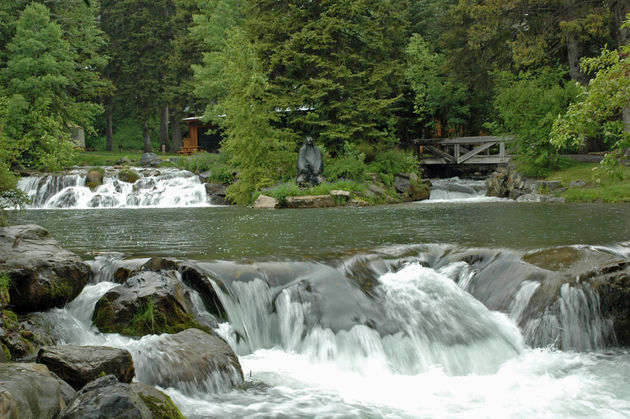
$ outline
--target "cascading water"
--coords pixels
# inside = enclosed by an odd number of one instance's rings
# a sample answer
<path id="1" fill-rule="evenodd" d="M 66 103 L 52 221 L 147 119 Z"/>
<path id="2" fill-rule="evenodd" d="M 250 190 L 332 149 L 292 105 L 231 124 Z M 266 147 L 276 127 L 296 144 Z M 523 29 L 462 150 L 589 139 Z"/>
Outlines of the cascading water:
<path id="1" fill-rule="evenodd" d="M 170 347 L 165 335 L 149 335 L 139 339 L 98 332 L 90 322 L 95 302 L 116 283 L 110 282 L 119 268 L 136 269 L 145 259 L 124 260 L 119 254 L 99 255 L 91 264 L 96 283 L 86 286 L 82 294 L 65 308 L 42 314 L 62 343 L 113 346 L 128 349 L 133 355 L 137 380 L 151 384 L 169 382 L 165 389 L 188 418 L 225 417 L 487 417 L 541 416 L 568 417 L 622 417 L 630 408 L 630 399 L 611 395 L 609 385 L 623 382 L 630 371 L 629 363 L 619 365 L 616 356 L 528 348 L 516 324 L 538 321 L 538 331 L 546 321 L 575 340 L 565 342 L 564 347 L 590 351 L 601 344 L 598 330 L 606 323 L 598 311 L 598 303 L 582 284 L 562 284 L 558 298 L 542 318 L 528 319 L 528 309 L 541 283 L 524 274 L 514 287 L 504 313 L 490 310 L 467 291 L 480 293 L 488 267 L 523 265 L 511 252 L 493 253 L 491 257 L 471 257 L 464 251 L 443 246 L 428 245 L 405 248 L 380 249 L 376 254 L 354 257 L 333 266 L 319 263 L 277 262 L 251 265 L 228 262 L 191 262 L 215 289 L 230 321 L 215 328 L 238 353 L 248 385 L 230 391 L 234 376 L 210 373 L 194 381 L 177 381 L 182 371 L 195 369 Z M 559 337 L 537 332 L 532 339 L 525 327 L 526 342 L 547 346 Z M 191 290 L 197 317 L 209 316 L 197 292 Z M 608 374 L 605 386 L 595 378 L 602 368 Z M 475 253 L 482 256 L 486 251 L 478 248 Z"/>
<path id="2" fill-rule="evenodd" d="M 454 178 L 434 179 L 430 180 L 432 184 L 429 203 L 456 202 L 494 202 L 504 200 L 499 198 L 485 196 L 486 189 L 485 181 L 479 180 L 461 179 L 455 176 Z"/>
<path id="3" fill-rule="evenodd" d="M 18 187 L 25 192 L 32 202 L 28 208 L 61 209 L 76 209 L 97 208 L 182 207 L 207 206 L 211 205 L 205 188 L 197 176 L 187 171 L 169 168 L 150 171 L 137 169 L 140 178 L 132 184 L 119 179 L 116 171 L 107 170 L 102 185 L 98 186 L 93 190 L 86 186 L 86 171 L 76 171 L 69 174 L 36 176 L 26 177 L 19 180 Z"/>

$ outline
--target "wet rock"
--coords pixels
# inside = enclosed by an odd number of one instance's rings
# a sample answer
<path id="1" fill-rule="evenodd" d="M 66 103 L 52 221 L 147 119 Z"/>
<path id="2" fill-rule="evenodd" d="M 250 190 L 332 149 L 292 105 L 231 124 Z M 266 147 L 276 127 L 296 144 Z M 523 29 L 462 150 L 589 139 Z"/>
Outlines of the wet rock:
<path id="1" fill-rule="evenodd" d="M 163 160 L 156 155 L 158 154 L 152 153 L 143 153 L 139 161 L 139 165 L 145 167 L 152 166 L 150 167 L 155 167 L 159 165 L 162 161 Z"/>
<path id="2" fill-rule="evenodd" d="M 412 183 L 407 191 L 408 200 L 413 201 L 420 201 L 424 200 L 429 199 L 430 195 L 430 187 L 423 183 Z"/>
<path id="3" fill-rule="evenodd" d="M 557 248 L 546 249 L 528 253 L 523 256 L 523 260 L 526 262 L 544 269 L 554 271 L 559 271 L 565 269 L 578 262 L 584 255 L 578 249 L 571 247 L 561 247 Z"/>
<path id="4" fill-rule="evenodd" d="M 120 383 L 113 374 L 98 379 L 88 384 L 79 391 L 71 403 L 59 413 L 58 419 L 89 419 L 112 418 L 125 418 L 152 419 L 153 415 L 142 399 L 132 388 L 129 384 Z"/>
<path id="5" fill-rule="evenodd" d="M 189 291 L 178 276 L 177 271 L 162 271 L 158 272 L 142 271 L 129 278 L 125 283 L 110 290 L 97 302 L 92 319 L 99 330 L 106 333 L 113 332 L 133 336 L 142 336 L 146 334 L 173 333 L 198 325 L 193 316 L 192 304 Z"/>
<path id="6" fill-rule="evenodd" d="M 135 171 L 131 169 L 122 169 L 118 174 L 119 179 L 124 182 L 131 183 L 135 183 L 140 177 L 140 175 Z"/>
<path id="7" fill-rule="evenodd" d="M 185 419 L 178 408 L 173 402 L 169 396 L 153 387 L 142 383 L 131 383 L 131 390 L 138 394 L 153 415 L 153 419 Z"/>
<path id="8" fill-rule="evenodd" d="M 130 383 L 135 374 L 132 358 L 128 351 L 116 348 L 100 346 L 69 346 L 51 346 L 40 349 L 37 358 L 37 362 L 45 365 L 75 389 L 78 390 L 88 383 L 96 379 L 103 374 L 114 374 L 120 382 Z"/>
<path id="9" fill-rule="evenodd" d="M 230 205 L 231 201 L 226 197 L 226 193 L 227 185 L 220 183 L 205 183 L 206 192 L 210 198 L 210 202 L 214 205 Z"/>
<path id="10" fill-rule="evenodd" d="M 215 392 L 228 390 L 233 387 L 241 385 L 244 379 L 241 367 L 237 356 L 226 342 L 216 335 L 207 333 L 197 329 L 188 329 L 182 332 L 172 335 L 162 335 L 153 340 L 151 347 L 143 352 L 143 360 L 138 360 L 138 380 L 147 384 L 163 387 L 174 387 L 190 393 L 208 391 Z"/>
<path id="11" fill-rule="evenodd" d="M 103 181 L 104 173 L 102 170 L 96 169 L 91 169 L 87 172 L 86 179 L 86 186 L 93 190 L 99 186 L 102 185 Z"/>
<path id="12" fill-rule="evenodd" d="M 89 280 L 91 273 L 90 267 L 75 254 L 61 248 L 45 228 L 35 225 L 23 225 L 0 228 L 0 269 L 6 272 L 10 279 L 9 295 L 12 307 L 18 313 L 41 311 L 56 307 L 60 307 L 77 296 Z"/>
<path id="13" fill-rule="evenodd" d="M 287 197 L 284 205 L 288 208 L 320 208 L 335 207 L 336 205 L 335 201 L 331 195 L 309 195 L 305 196 L 301 196 Z"/>
<path id="14" fill-rule="evenodd" d="M 61 394 L 61 387 L 57 379 L 53 377 L 45 365 L 29 363 L 0 363 L 0 417 L 8 419 L 37 418 L 54 418 L 66 406 Z"/>
<path id="15" fill-rule="evenodd" d="M 272 209 L 279 208 L 280 205 L 278 200 L 272 197 L 271 197 L 264 195 L 260 195 L 256 200 L 253 205 L 254 208 L 261 208 Z"/>
<path id="16" fill-rule="evenodd" d="M 411 185 L 410 175 L 408 174 L 398 174 L 394 176 L 394 187 L 397 192 L 402 194 L 406 193 L 409 188 Z M 416 179 L 417 181 L 417 177 L 416 175 Z"/>

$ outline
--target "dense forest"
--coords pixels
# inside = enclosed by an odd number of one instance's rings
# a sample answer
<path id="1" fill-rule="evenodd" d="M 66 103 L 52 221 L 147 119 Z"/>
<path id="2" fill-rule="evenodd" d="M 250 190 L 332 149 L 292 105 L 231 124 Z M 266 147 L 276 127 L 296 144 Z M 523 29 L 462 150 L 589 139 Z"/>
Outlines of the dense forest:
<path id="1" fill-rule="evenodd" d="M 413 139 L 436 136 L 507 134 L 516 136 L 515 150 L 532 174 L 542 173 L 557 164 L 559 150 L 609 150 L 613 160 L 629 146 L 630 96 L 630 28 L 624 24 L 630 5 L 626 0 L 320 0 L 5 0 L 0 5 L 0 190 L 5 198 L 16 200 L 14 173 L 24 167 L 46 170 L 63 168 L 72 152 L 71 127 L 84 127 L 89 148 L 100 150 L 165 148 L 176 151 L 182 144 L 183 117 L 200 116 L 221 128 L 223 152 L 239 173 L 230 193 L 237 202 L 247 202 L 253 191 L 293 177 L 297 152 L 307 134 L 314 137 L 329 159 L 329 178 L 358 178 L 369 168 L 405 167 L 410 164 L 409 149 Z"/>

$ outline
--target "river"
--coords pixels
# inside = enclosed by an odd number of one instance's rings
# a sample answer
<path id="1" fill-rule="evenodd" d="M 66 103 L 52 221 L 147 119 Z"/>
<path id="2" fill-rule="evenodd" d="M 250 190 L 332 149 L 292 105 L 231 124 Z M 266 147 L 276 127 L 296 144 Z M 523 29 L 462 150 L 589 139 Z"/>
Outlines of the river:
<path id="1" fill-rule="evenodd" d="M 519 203 L 483 199 L 478 193 L 467 197 L 438 195 L 429 201 L 376 207 L 299 210 L 263 210 L 205 205 L 62 209 L 30 209 L 13 215 L 12 223 L 36 223 L 48 229 L 61 245 L 88 260 L 95 270 L 109 264 L 138 263 L 153 255 L 188 259 L 210 277 L 226 283 L 219 295 L 230 319 L 217 330 L 236 350 L 246 376 L 246 386 L 235 390 L 172 388 L 164 389 L 189 418 L 250 417 L 273 418 L 558 417 L 630 417 L 630 354 L 607 343 L 613 338 L 589 291 L 565 286 L 558 301 L 572 310 L 555 313 L 552 329 L 539 319 L 526 319 L 523 314 L 541 276 L 553 274 L 524 262 L 524 256 L 545 248 L 568 247 L 578 252 L 583 263 L 593 260 L 630 260 L 630 225 L 628 205 Z M 68 307 L 46 314 L 57 323 L 60 340 L 75 344 L 106 344 L 131 350 L 141 378 L 154 368 L 144 357 L 154 337 L 133 340 L 116 335 L 103 335 L 91 328 L 91 310 L 96 299 L 114 285 L 102 274 Z M 300 286 L 307 282 L 309 294 Z"/>

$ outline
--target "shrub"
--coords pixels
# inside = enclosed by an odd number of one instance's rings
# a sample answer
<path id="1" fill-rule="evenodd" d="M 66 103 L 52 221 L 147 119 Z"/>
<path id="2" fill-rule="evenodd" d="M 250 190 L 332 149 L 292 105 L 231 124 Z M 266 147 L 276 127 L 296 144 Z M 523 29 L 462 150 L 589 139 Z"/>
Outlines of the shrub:
<path id="1" fill-rule="evenodd" d="M 419 174 L 419 163 L 415 156 L 410 152 L 398 149 L 391 149 L 376 156 L 375 162 L 370 163 L 368 167 L 371 172 L 379 173 L 383 182 L 388 186 L 393 186 L 394 175 L 401 173 L 414 173 Z"/>
<path id="2" fill-rule="evenodd" d="M 351 179 L 358 182 L 362 182 L 367 180 L 368 167 L 365 162 L 365 154 L 358 151 L 358 149 L 352 144 L 345 141 L 343 149 L 343 154 L 334 159 L 329 162 L 324 164 L 324 175 L 328 180 L 333 181 L 339 179 Z"/>
<path id="3" fill-rule="evenodd" d="M 506 71 L 495 73 L 497 80 L 497 86 L 494 107 L 497 114 L 497 118 L 494 123 L 487 125 L 497 135 L 512 135 L 516 138 L 511 144 L 513 150 L 517 153 L 516 160 L 519 164 L 519 168 L 526 176 L 535 177 L 547 175 L 551 170 L 558 167 L 559 157 L 557 149 L 550 143 L 549 138 L 553 124 L 558 115 L 564 112 L 577 93 L 576 84 L 565 79 L 565 71 L 551 68 L 543 68 L 537 73 L 525 72 L 515 75 Z"/>
<path id="4" fill-rule="evenodd" d="M 209 180 L 212 182 L 229 184 L 234 181 L 235 168 L 229 163 L 229 157 L 227 153 L 209 153 L 203 152 L 189 157 L 180 159 L 178 163 L 178 167 L 198 174 L 205 172 L 209 172 Z"/>

